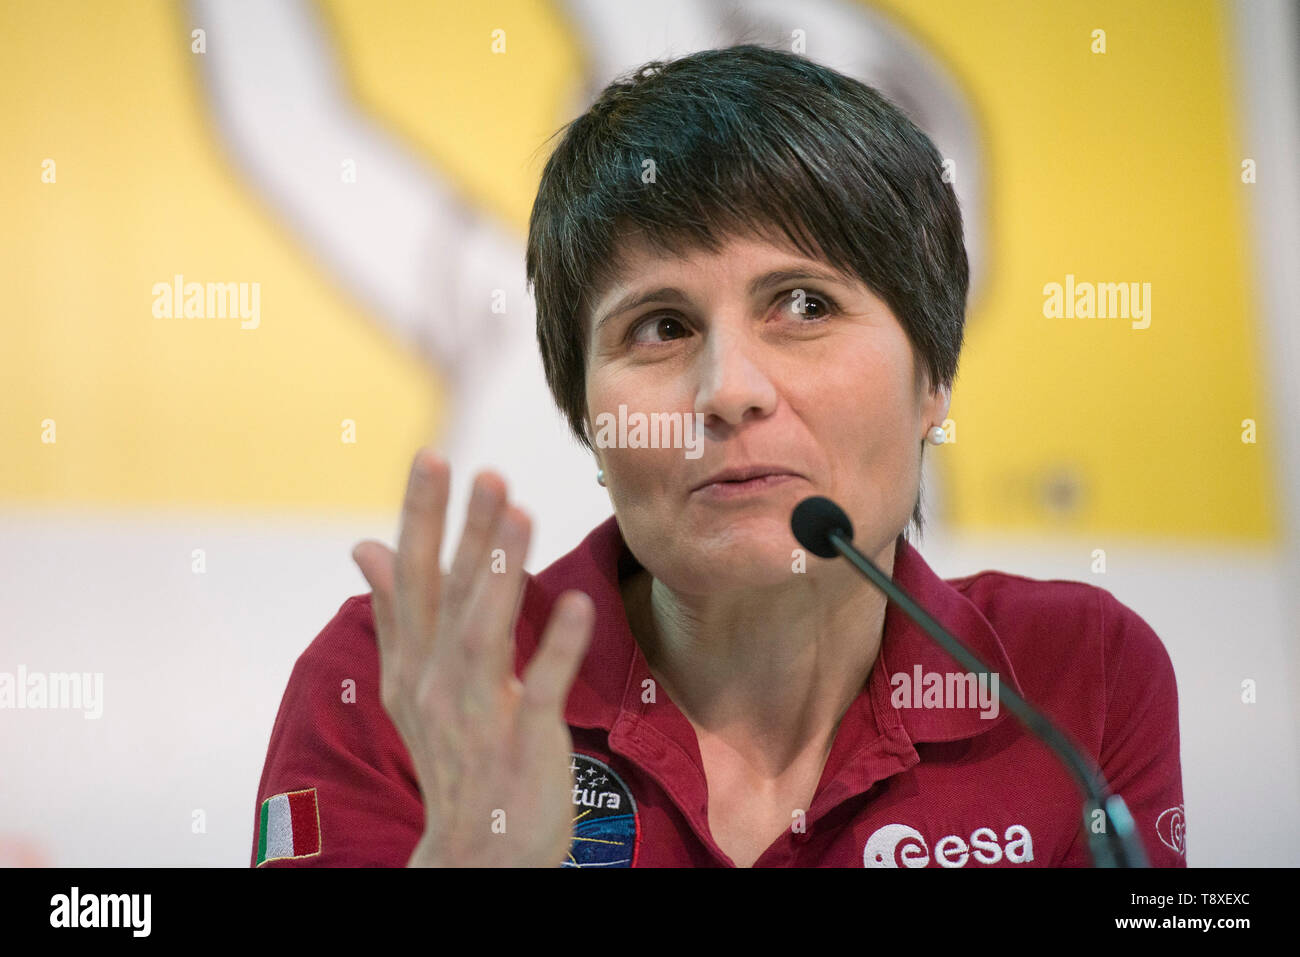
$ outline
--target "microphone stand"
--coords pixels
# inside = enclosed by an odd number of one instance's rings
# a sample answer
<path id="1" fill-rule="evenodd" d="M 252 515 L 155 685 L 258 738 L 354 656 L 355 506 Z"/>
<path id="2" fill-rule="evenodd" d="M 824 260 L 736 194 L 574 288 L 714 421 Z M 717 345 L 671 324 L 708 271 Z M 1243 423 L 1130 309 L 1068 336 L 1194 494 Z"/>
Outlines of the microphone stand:
<path id="1" fill-rule="evenodd" d="M 1090 854 L 1095 867 L 1145 867 L 1149 865 L 1133 819 L 1122 797 L 1112 793 L 1100 769 L 1076 748 L 1058 728 L 1007 685 L 999 685 L 1000 699 L 1026 728 L 1050 747 L 1071 772 L 1084 793 L 1083 816 Z M 826 532 L 829 542 L 948 653 L 969 671 L 989 675 L 989 668 L 903 591 L 845 537 L 841 529 L 833 528 Z M 1105 823 L 1100 833 L 1091 826 L 1099 810 Z"/>

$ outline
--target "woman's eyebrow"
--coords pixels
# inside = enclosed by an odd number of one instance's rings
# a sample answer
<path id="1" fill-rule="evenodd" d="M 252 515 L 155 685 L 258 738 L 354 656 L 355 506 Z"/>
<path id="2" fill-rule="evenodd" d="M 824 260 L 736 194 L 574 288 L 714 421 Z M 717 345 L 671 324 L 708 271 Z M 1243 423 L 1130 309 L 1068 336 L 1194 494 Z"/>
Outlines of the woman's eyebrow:
<path id="1" fill-rule="evenodd" d="M 812 266 L 774 270 L 757 277 L 750 282 L 748 292 L 752 296 L 770 287 L 811 279 L 837 283 L 847 282 L 844 276 L 836 272 L 823 270 Z"/>
<path id="2" fill-rule="evenodd" d="M 654 290 L 640 293 L 636 292 L 629 293 L 614 303 L 596 323 L 594 328 L 597 332 L 609 319 L 649 302 L 658 301 L 681 303 L 687 302 L 687 298 L 681 291 L 674 287 L 665 287 Z"/>

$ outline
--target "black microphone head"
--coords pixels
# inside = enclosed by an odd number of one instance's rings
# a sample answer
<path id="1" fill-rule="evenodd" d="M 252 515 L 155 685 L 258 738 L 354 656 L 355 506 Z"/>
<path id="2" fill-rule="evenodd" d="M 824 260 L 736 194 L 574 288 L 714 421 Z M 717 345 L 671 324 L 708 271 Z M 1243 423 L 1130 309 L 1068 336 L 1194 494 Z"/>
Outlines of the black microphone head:
<path id="1" fill-rule="evenodd" d="M 853 537 L 853 527 L 846 513 L 830 499 L 816 495 L 800 502 L 793 511 L 791 522 L 792 531 L 797 541 L 806 549 L 814 554 L 824 558 L 835 558 L 839 553 L 830 540 L 829 533 L 837 529 L 845 538 L 851 541 Z"/>

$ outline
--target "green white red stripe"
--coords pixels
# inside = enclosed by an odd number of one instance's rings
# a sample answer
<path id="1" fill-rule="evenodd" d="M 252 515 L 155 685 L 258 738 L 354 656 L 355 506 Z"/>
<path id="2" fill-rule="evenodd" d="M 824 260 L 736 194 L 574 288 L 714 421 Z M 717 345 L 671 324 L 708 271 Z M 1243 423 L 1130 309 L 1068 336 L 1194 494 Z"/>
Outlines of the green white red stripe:
<path id="1" fill-rule="evenodd" d="M 320 853 L 320 828 L 316 788 L 309 788 L 275 795 L 264 800 L 260 808 L 257 866 L 270 861 L 312 856 Z"/>

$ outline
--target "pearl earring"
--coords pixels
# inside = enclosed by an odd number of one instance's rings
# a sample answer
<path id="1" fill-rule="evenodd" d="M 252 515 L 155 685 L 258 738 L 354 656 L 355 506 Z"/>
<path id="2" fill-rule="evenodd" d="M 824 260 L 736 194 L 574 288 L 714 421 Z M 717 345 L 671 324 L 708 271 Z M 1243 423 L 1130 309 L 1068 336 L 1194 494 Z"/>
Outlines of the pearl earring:
<path id="1" fill-rule="evenodd" d="M 598 484 L 605 488 L 606 485 L 605 476 L 603 468 L 597 470 L 596 479 Z"/>
<path id="2" fill-rule="evenodd" d="M 927 434 L 927 440 L 933 445 L 940 445 L 944 443 L 946 439 L 946 434 L 943 428 L 939 426 L 933 426 Z"/>

